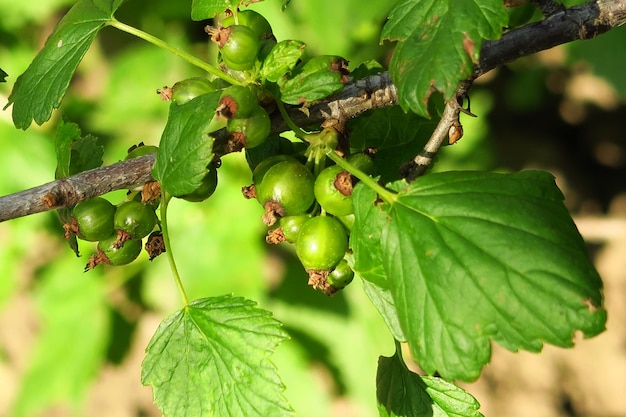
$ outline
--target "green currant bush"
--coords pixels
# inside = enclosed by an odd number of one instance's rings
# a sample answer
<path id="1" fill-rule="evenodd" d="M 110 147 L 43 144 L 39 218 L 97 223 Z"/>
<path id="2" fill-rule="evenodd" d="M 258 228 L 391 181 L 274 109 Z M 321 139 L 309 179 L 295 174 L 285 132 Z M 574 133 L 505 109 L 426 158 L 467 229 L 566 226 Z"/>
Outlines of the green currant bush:
<path id="1" fill-rule="evenodd" d="M 286 240 L 290 243 L 294 243 L 297 241 L 297 237 L 300 230 L 305 223 L 313 217 L 310 215 L 305 214 L 303 215 L 289 216 L 281 218 L 279 222 L 281 228 L 284 236 Z"/>
<path id="2" fill-rule="evenodd" d="M 261 182 L 256 187 L 256 194 L 258 201 L 264 206 L 267 214 L 270 210 L 279 217 L 303 214 L 311 207 L 315 199 L 313 188 L 315 180 L 311 172 L 303 165 L 297 161 L 288 161 L 280 162 L 270 168 L 263 177 Z"/>
<path id="3" fill-rule="evenodd" d="M 246 26 L 242 25 L 234 25 L 227 27 L 221 27 L 213 34 L 212 38 L 218 45 L 224 64 L 230 69 L 238 71 L 243 71 L 252 69 L 257 61 L 257 56 L 260 46 L 260 39 L 253 30 Z"/>
<path id="4" fill-rule="evenodd" d="M 271 124 L 269 116 L 263 107 L 257 105 L 249 116 L 243 119 L 239 118 L 228 119 L 227 125 L 226 127 L 228 132 L 232 134 L 235 138 L 247 148 L 253 148 L 263 144 L 268 137 L 270 132 Z"/>
<path id="5" fill-rule="evenodd" d="M 333 165 L 323 170 L 316 179 L 314 187 L 315 198 L 323 209 L 330 214 L 337 216 L 343 216 L 351 214 L 354 212 L 351 193 L 351 176 L 338 165 Z M 338 183 L 342 180 L 349 182 L 350 195 L 345 195 L 338 187 Z"/>
<path id="6" fill-rule="evenodd" d="M 102 240 L 98 244 L 98 250 L 107 258 L 97 263 L 105 263 L 116 266 L 129 264 L 138 257 L 142 249 L 142 244 L 141 240 L 127 240 L 123 246 L 119 247 L 115 244 L 118 236 L 114 235 Z"/>
<path id="7" fill-rule="evenodd" d="M 351 283 L 354 277 L 354 273 L 350 267 L 345 259 L 342 259 L 327 277 L 327 283 L 336 291 L 344 288 Z"/>
<path id="8" fill-rule="evenodd" d="M 206 200 L 213 194 L 216 189 L 218 181 L 217 169 L 211 166 L 206 174 L 203 178 L 202 182 L 199 188 L 193 192 L 179 197 L 187 201 L 192 202 L 201 202 Z"/>
<path id="9" fill-rule="evenodd" d="M 208 79 L 201 77 L 195 77 L 176 82 L 172 88 L 172 96 L 171 100 L 177 104 L 182 105 L 199 96 L 211 92 L 216 91 L 215 85 Z"/>
<path id="10" fill-rule="evenodd" d="M 243 119 L 250 117 L 255 110 L 259 107 L 257 96 L 250 88 L 236 85 L 232 85 L 224 89 L 220 97 L 220 100 L 217 109 L 218 114 L 228 119 L 238 118 Z"/>
<path id="11" fill-rule="evenodd" d="M 262 15 L 255 11 L 248 9 L 237 12 L 238 24 L 250 28 L 257 36 L 260 40 L 267 39 L 272 37 L 272 29 L 270 23 Z M 225 18 L 220 22 L 223 27 L 229 27 L 235 25 L 235 20 L 233 15 Z"/>
<path id="12" fill-rule="evenodd" d="M 113 234 L 114 230 L 114 217 L 116 210 L 115 206 L 107 200 L 101 197 L 96 197 L 79 203 L 72 209 L 72 216 L 76 223 L 77 230 L 73 230 L 80 239 L 94 242 L 105 238 Z"/>
<path id="13" fill-rule="evenodd" d="M 114 225 L 115 229 L 123 231 L 127 233 L 130 239 L 140 239 L 150 234 L 157 222 L 156 214 L 153 207 L 141 203 L 137 201 L 128 201 L 121 204 L 116 210 L 114 218 Z"/>
<path id="14" fill-rule="evenodd" d="M 333 217 L 325 216 L 318 216 L 311 219 L 302 226 L 298 235 L 296 242 L 296 253 L 299 259 L 306 270 L 323 271 L 332 270 L 344 256 L 348 248 L 348 237 L 341 223 Z"/>

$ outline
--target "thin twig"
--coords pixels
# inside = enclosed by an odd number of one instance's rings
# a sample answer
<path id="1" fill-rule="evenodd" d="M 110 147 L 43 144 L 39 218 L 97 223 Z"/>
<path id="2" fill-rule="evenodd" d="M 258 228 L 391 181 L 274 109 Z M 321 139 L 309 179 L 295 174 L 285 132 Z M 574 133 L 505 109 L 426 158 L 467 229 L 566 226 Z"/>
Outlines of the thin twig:
<path id="1" fill-rule="evenodd" d="M 0 222 L 28 215 L 65 207 L 70 207 L 81 201 L 119 189 L 131 189 L 144 184 L 152 179 L 151 172 L 155 159 L 155 155 L 151 154 L 99 168 L 94 169 L 23 191 L 5 196 L 0 198 Z"/>

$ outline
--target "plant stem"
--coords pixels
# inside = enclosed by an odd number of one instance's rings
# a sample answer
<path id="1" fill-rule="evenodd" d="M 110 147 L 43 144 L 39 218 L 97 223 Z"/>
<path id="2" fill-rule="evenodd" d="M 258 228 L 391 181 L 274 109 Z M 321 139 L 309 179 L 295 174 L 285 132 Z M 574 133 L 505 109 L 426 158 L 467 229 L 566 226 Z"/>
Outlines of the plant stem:
<path id="1" fill-rule="evenodd" d="M 301 128 L 293 122 L 288 113 L 283 103 L 279 100 L 275 100 L 280 113 L 287 125 L 295 134 L 299 139 L 304 140 L 308 134 Z"/>
<path id="2" fill-rule="evenodd" d="M 167 220 L 167 209 L 172 196 L 165 192 L 162 196 L 161 206 L 160 209 L 162 233 L 167 256 L 170 267 L 184 307 L 188 307 L 189 303 L 188 298 L 184 289 L 174 258 L 170 241 Z"/>
<path id="3" fill-rule="evenodd" d="M 179 57 L 191 64 L 204 70 L 212 74 L 233 85 L 243 85 L 242 82 L 232 77 L 210 64 L 186 52 L 172 46 L 160 39 L 141 30 L 123 23 L 115 19 L 112 19 L 109 24 L 111 26 L 142 39 L 156 46 L 166 50 Z"/>
<path id="4" fill-rule="evenodd" d="M 342 158 L 339 154 L 334 151 L 331 151 L 326 154 L 331 160 L 357 178 L 367 186 L 377 192 L 378 195 L 387 203 L 393 205 L 397 200 L 397 195 L 391 191 L 387 190 L 366 174 Z"/>

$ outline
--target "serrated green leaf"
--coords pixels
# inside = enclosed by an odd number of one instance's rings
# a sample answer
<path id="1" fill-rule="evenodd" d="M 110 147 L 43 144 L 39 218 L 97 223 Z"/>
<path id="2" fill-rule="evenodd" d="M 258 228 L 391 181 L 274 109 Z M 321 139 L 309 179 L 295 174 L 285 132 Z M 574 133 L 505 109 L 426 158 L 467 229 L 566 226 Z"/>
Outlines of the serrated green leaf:
<path id="1" fill-rule="evenodd" d="M 288 104 L 297 105 L 325 98 L 339 91 L 343 88 L 343 83 L 341 83 L 341 75 L 333 72 L 320 71 L 301 75 L 280 84 L 281 96 L 281 101 Z"/>
<path id="2" fill-rule="evenodd" d="M 192 20 L 197 21 L 214 18 L 218 14 L 228 9 L 235 10 L 241 1 L 237 0 L 192 0 L 192 5 L 191 16 Z"/>
<path id="3" fill-rule="evenodd" d="M 55 138 L 55 151 L 57 159 L 57 166 L 55 176 L 56 179 L 69 177 L 70 173 L 71 147 L 72 142 L 80 138 L 81 132 L 77 124 L 66 122 L 62 119 L 57 126 Z"/>
<path id="4" fill-rule="evenodd" d="M 222 92 L 217 91 L 201 95 L 182 105 L 171 103 L 167 122 L 162 135 L 156 160 L 153 170 L 153 176 L 160 182 L 162 187 L 175 197 L 192 193 L 199 187 L 207 171 L 207 167 L 213 158 L 214 154 L 212 149 L 214 138 L 209 135 L 212 121 Z"/>
<path id="5" fill-rule="evenodd" d="M 77 124 L 66 122 L 62 120 L 58 125 L 55 137 L 55 150 L 57 158 L 57 167 L 55 175 L 57 179 L 66 177 L 101 166 L 103 162 L 102 157 L 104 152 L 102 146 L 98 144 L 98 139 L 90 134 L 81 138 L 81 131 Z"/>
<path id="6" fill-rule="evenodd" d="M 398 41 L 390 65 L 390 72 L 398 91 L 400 105 L 405 111 L 410 110 L 424 117 L 428 117 L 428 100 L 434 88 L 442 93 L 448 100 L 457 88 L 460 81 L 471 75 L 474 63 L 478 61 L 480 48 L 484 39 L 496 39 L 501 35 L 501 31 L 508 21 L 508 16 L 501 0 L 469 0 L 461 2 L 450 0 L 403 0 L 397 4 L 390 14 L 381 34 L 381 40 Z"/>
<path id="7" fill-rule="evenodd" d="M 271 82 L 276 82 L 284 75 L 295 68 L 296 65 L 303 55 L 305 50 L 306 45 L 302 42 L 294 40 L 286 40 L 278 43 L 274 46 L 268 55 L 264 60 L 260 72 L 260 77 Z"/>
<path id="8" fill-rule="evenodd" d="M 279 323 L 271 317 L 271 313 L 256 307 L 254 302 L 240 298 L 224 296 L 197 300 L 162 322 L 146 349 L 147 354 L 142 366 L 142 384 L 152 385 L 155 402 L 161 411 L 170 417 L 200 417 L 204 416 L 241 417 L 291 416 L 292 412 L 282 393 L 284 388 L 273 364 L 267 358 L 286 336 Z"/>
<path id="9" fill-rule="evenodd" d="M 413 113 L 407 113 L 397 106 L 384 108 L 369 112 L 351 122 L 349 126 L 351 127 L 351 147 L 358 149 L 373 148 L 378 150 L 395 147 L 417 140 L 425 142 L 429 138 L 436 123 L 432 120 L 426 119 Z M 405 160 L 408 157 L 404 155 Z"/>
<path id="10" fill-rule="evenodd" d="M 427 175 L 413 182 L 388 209 L 390 220 L 388 227 L 380 232 L 383 263 L 403 331 L 409 341 L 412 353 L 423 369 L 430 374 L 437 372 L 446 379 L 474 380 L 490 358 L 490 339 L 513 351 L 520 349 L 539 351 L 544 342 L 563 347 L 572 346 L 573 332 L 580 330 L 585 336 L 593 336 L 604 330 L 606 314 L 602 307 L 601 280 L 589 259 L 584 243 L 562 201 L 563 197 L 549 172 L 526 171 L 510 174 L 479 172 L 449 172 Z"/>
<path id="11" fill-rule="evenodd" d="M 8 75 L 4 70 L 0 69 L 0 82 L 6 82 L 6 78 Z"/>
<path id="12" fill-rule="evenodd" d="M 483 415 L 478 411 L 480 406 L 476 399 L 459 387 L 440 378 L 427 376 L 423 377 L 410 371 L 406 366 L 400 354 L 396 352 L 392 357 L 379 357 L 378 370 L 376 379 L 378 407 L 380 417 L 412 417 L 433 416 L 478 417 Z"/>
<path id="13" fill-rule="evenodd" d="M 343 58 L 331 55 L 322 55 L 314 57 L 299 65 L 295 68 L 294 73 L 277 80 L 280 88 L 281 99 L 284 103 L 296 105 L 322 99 L 327 97 L 339 91 L 343 88 L 344 75 L 341 72 L 341 66 Z"/>
<path id="14" fill-rule="evenodd" d="M 53 110 L 58 108 L 78 65 L 89 48 L 97 33 L 113 19 L 113 14 L 125 0 L 79 0 L 69 11 L 59 23 L 47 40 L 44 46 L 23 74 L 19 76 L 9 97 L 7 107 L 13 103 L 12 115 L 15 126 L 24 130 L 28 128 L 33 121 L 40 125 L 49 120 Z"/>
<path id="15" fill-rule="evenodd" d="M 386 228 L 390 219 L 388 213 L 375 205 L 376 193 L 359 182 L 352 193 L 355 216 L 355 221 L 350 236 L 350 246 L 354 255 L 348 258 L 352 268 L 363 280 L 364 291 L 383 318 L 393 337 L 399 341 L 406 341 L 398 317 L 390 290 L 387 276 L 383 266 L 381 255 L 381 244 L 380 231 Z"/>

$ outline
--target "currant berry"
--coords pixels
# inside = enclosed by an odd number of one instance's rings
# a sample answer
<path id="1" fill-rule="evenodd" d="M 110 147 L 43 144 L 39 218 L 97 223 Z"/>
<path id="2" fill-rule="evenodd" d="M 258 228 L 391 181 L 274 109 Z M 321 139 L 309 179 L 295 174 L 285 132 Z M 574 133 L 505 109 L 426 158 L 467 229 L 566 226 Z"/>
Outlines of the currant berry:
<path id="1" fill-rule="evenodd" d="M 323 209 L 330 214 L 337 216 L 344 216 L 354 212 L 351 194 L 352 188 L 352 182 L 350 174 L 337 165 L 333 165 L 323 170 L 316 179 L 314 187 L 315 198 Z"/>
<path id="2" fill-rule="evenodd" d="M 200 187 L 193 192 L 179 197 L 187 201 L 192 202 L 201 202 L 206 200 L 213 194 L 216 189 L 218 181 L 217 169 L 211 166 L 208 171 L 206 175 L 204 176 Z"/>
<path id="3" fill-rule="evenodd" d="M 97 241 L 105 238 L 113 234 L 114 228 L 114 215 L 116 210 L 114 205 L 107 200 L 101 197 L 96 197 L 79 203 L 72 209 L 72 222 L 64 227 L 67 233 L 73 232 L 81 239 L 87 241 Z"/>
<path id="4" fill-rule="evenodd" d="M 339 221 L 334 218 L 327 216 L 319 216 L 311 219 L 302 226 L 298 235 L 296 242 L 296 253 L 305 269 L 309 271 L 328 271 L 334 268 L 344 256 L 348 248 L 348 237 L 343 227 Z"/>
<path id="5" fill-rule="evenodd" d="M 155 212 L 153 208 L 138 201 L 127 201 L 120 205 L 115 212 L 114 221 L 114 225 L 115 229 L 120 230 L 129 235 L 123 240 L 134 239 L 140 239 L 148 235 L 153 229 L 156 224 L 157 220 Z"/>
<path id="6" fill-rule="evenodd" d="M 372 157 L 364 153 L 357 153 L 350 155 L 347 159 L 348 162 L 361 171 L 370 176 L 376 176 L 376 167 L 372 158 Z"/>
<path id="7" fill-rule="evenodd" d="M 253 110 L 249 117 L 244 119 L 238 118 L 228 119 L 227 125 L 226 127 L 228 132 L 232 134 L 235 139 L 247 148 L 253 148 L 264 143 L 269 136 L 271 125 L 270 119 L 266 111 L 262 107 L 257 105 Z"/>
<path id="8" fill-rule="evenodd" d="M 236 85 L 232 85 L 224 89 L 221 95 L 216 112 L 223 117 L 227 119 L 239 118 L 243 119 L 251 116 L 253 112 L 259 107 L 257 96 L 252 92 L 250 88 Z"/>
<path id="9" fill-rule="evenodd" d="M 211 92 L 216 91 L 216 88 L 210 80 L 200 77 L 195 77 L 177 82 L 172 88 L 172 95 L 171 100 L 177 104 L 182 105 L 199 96 Z"/>
<path id="10" fill-rule="evenodd" d="M 230 69 L 238 71 L 243 71 L 252 69 L 256 61 L 258 52 L 260 47 L 260 40 L 253 30 L 248 27 L 241 25 L 234 25 L 227 27 L 222 27 L 213 32 L 212 38 L 218 45 L 224 64 Z"/>
<path id="11" fill-rule="evenodd" d="M 255 11 L 248 9 L 237 12 L 238 24 L 245 26 L 252 30 L 260 40 L 264 39 L 268 39 L 272 37 L 272 29 L 270 23 L 262 15 Z M 224 27 L 229 27 L 235 25 L 235 20 L 233 15 L 232 15 L 222 20 L 221 25 Z"/>
<path id="12" fill-rule="evenodd" d="M 99 241 L 97 248 L 97 254 L 91 257 L 85 269 L 86 271 L 92 269 L 96 266 L 103 263 L 115 266 L 124 265 L 128 264 L 135 260 L 139 255 L 142 248 L 142 244 L 141 240 L 127 240 L 122 247 L 117 246 L 117 235 L 113 234 L 113 235 L 103 240 Z"/>
<path id="13" fill-rule="evenodd" d="M 288 161 L 284 161 L 278 163 L 269 169 L 265 174 L 261 182 L 256 188 L 256 195 L 258 200 L 264 207 L 266 213 L 263 218 L 264 223 L 269 226 L 276 222 L 276 217 L 280 217 L 303 214 L 311 207 L 315 199 L 313 188 L 315 179 L 312 174 L 305 166 L 298 162 Z"/>
<path id="14" fill-rule="evenodd" d="M 354 273 L 348 264 L 346 260 L 342 259 L 327 277 L 327 282 L 330 287 L 329 289 L 334 293 L 335 292 L 346 287 L 347 285 L 351 283 L 354 277 Z"/>
<path id="15" fill-rule="evenodd" d="M 265 159 L 258 164 L 254 170 L 252 176 L 253 183 L 258 187 L 268 170 L 280 162 L 289 161 L 295 163 L 299 162 L 294 158 L 287 155 L 280 154 L 271 156 Z"/>
<path id="16" fill-rule="evenodd" d="M 312 218 L 310 215 L 304 215 L 288 216 L 280 219 L 280 225 L 283 234 L 286 240 L 290 243 L 294 243 L 297 241 L 297 237 L 303 225 Z"/>

